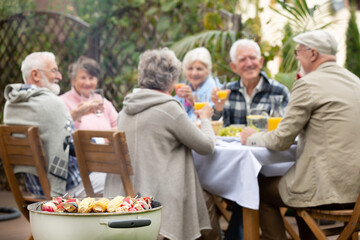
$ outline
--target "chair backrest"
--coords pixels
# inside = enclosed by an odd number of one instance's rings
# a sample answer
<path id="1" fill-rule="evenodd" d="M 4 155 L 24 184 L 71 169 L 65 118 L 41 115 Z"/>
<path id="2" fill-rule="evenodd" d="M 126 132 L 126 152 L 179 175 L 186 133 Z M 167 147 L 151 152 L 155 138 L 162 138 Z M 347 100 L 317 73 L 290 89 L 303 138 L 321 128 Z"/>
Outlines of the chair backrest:
<path id="1" fill-rule="evenodd" d="M 29 220 L 29 213 L 26 206 L 30 203 L 42 201 L 46 199 L 51 199 L 50 192 L 50 185 L 46 173 L 46 169 L 47 163 L 39 133 L 38 127 L 33 126 L 13 125 L 0 125 L 0 152 L 6 176 L 11 189 L 19 209 L 25 217 Z M 33 195 L 23 191 L 20 187 L 12 167 L 17 165 L 32 166 L 36 168 L 40 182 L 42 188 L 45 196 L 41 196 Z"/>
<path id="2" fill-rule="evenodd" d="M 107 131 L 85 130 L 76 130 L 73 134 L 75 150 L 81 176 L 86 194 L 92 197 L 96 197 L 89 176 L 89 172 L 102 172 L 116 174 L 120 174 L 126 195 L 135 197 L 134 190 L 129 176 L 134 174 L 133 173 L 124 132 L 116 131 Z M 103 139 L 105 143 L 97 143 L 93 140 L 98 138 Z"/>

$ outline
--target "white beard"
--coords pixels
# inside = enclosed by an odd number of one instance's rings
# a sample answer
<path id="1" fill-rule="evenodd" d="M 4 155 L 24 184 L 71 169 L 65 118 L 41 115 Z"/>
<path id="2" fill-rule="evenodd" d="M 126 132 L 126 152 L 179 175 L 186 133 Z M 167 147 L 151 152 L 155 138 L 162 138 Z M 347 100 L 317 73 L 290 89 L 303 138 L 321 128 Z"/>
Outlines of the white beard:
<path id="1" fill-rule="evenodd" d="M 60 91 L 60 86 L 56 83 L 50 83 L 47 77 L 41 73 L 42 77 L 41 81 L 42 87 L 48 88 L 51 91 L 56 95 L 59 95 Z"/>

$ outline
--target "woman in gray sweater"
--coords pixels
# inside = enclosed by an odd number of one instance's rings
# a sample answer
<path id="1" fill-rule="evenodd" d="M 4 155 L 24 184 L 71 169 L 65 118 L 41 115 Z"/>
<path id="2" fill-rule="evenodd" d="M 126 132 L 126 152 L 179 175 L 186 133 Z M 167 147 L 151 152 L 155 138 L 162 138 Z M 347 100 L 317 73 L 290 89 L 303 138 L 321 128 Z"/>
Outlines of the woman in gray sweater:
<path id="1" fill-rule="evenodd" d="M 213 111 L 208 102 L 205 107 L 196 112 L 201 121 L 201 130 L 189 119 L 181 104 L 169 94 L 173 91 L 181 70 L 181 64 L 173 52 L 165 48 L 160 50 L 148 50 L 141 55 L 138 69 L 139 73 L 138 80 L 139 88 L 125 98 L 118 120 L 118 129 L 125 132 L 134 173 L 132 179 L 134 190 L 144 196 L 150 196 L 163 204 L 160 238 L 176 240 L 207 239 L 220 239 L 220 232 L 216 216 L 212 217 L 211 225 L 204 196 L 208 197 L 208 193 L 203 193 L 193 162 L 192 150 L 202 154 L 210 154 L 214 151 L 215 137 L 210 121 Z M 125 194 L 121 182 L 120 176 L 108 174 L 105 186 L 105 196 L 112 197 Z M 212 227 L 213 231 L 208 231 Z"/>

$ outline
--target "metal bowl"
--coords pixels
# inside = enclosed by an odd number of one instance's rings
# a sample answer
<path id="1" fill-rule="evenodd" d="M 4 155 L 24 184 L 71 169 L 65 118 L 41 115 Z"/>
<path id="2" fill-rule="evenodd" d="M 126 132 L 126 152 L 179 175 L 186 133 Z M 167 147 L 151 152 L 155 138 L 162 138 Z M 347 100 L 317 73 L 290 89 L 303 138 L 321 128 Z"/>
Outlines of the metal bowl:
<path id="1" fill-rule="evenodd" d="M 159 202 L 153 201 L 153 209 L 134 212 L 110 213 L 62 213 L 41 211 L 41 205 L 46 202 L 35 203 L 28 206 L 30 213 L 30 222 L 32 234 L 35 240 L 46 240 L 50 239 L 55 240 L 83 240 L 107 239 L 105 240 L 115 239 L 134 240 L 136 239 L 143 240 L 147 239 L 152 240 L 156 240 L 160 230 L 161 218 L 161 211 L 162 207 Z"/>

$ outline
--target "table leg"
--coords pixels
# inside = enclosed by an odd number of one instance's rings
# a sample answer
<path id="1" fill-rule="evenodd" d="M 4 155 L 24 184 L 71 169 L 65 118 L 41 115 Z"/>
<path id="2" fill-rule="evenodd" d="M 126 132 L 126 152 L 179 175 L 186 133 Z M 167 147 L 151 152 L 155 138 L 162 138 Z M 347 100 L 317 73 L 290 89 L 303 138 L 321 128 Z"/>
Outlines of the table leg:
<path id="1" fill-rule="evenodd" d="M 258 240 L 260 239 L 259 228 L 259 211 L 257 210 L 247 208 L 243 207 L 243 222 L 244 236 L 244 240 Z"/>

